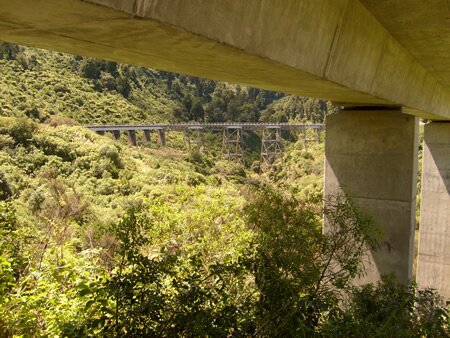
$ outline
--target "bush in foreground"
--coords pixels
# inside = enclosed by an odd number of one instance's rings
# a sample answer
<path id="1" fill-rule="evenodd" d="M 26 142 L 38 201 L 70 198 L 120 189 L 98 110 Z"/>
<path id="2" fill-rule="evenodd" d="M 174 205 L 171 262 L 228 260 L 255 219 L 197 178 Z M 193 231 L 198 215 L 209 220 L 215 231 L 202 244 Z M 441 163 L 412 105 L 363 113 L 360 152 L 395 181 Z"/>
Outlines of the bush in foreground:
<path id="1" fill-rule="evenodd" d="M 74 256 L 64 258 L 69 264 L 60 267 L 58 273 L 47 276 L 43 274 L 35 280 L 24 280 L 17 289 L 18 279 L 13 276 L 14 257 L 19 254 L 10 247 L 2 245 L 0 254 L 2 267 L 0 279 L 6 282 L 8 287 L 0 289 L 1 320 L 0 331 L 3 335 L 38 335 L 44 332 L 64 336 L 144 337 L 163 336 L 211 336 L 218 337 L 241 336 L 302 337 L 444 337 L 448 336 L 449 314 L 434 291 L 417 289 L 414 285 L 403 285 L 390 278 L 386 278 L 376 286 L 368 285 L 358 288 L 352 286 L 353 279 L 364 272 L 361 261 L 366 245 L 375 246 L 377 231 L 372 222 L 357 210 L 351 202 L 341 197 L 333 199 L 324 210 L 320 199 L 298 200 L 288 193 L 264 188 L 250 195 L 244 213 L 248 226 L 255 230 L 250 245 L 236 257 L 224 255 L 208 260 L 201 254 L 194 254 L 182 247 L 166 245 L 156 248 L 151 235 L 153 226 L 152 215 L 143 207 L 130 209 L 124 218 L 110 229 L 115 243 L 108 266 L 101 266 L 98 255 L 93 252 L 87 253 L 96 259 L 88 263 Z M 4 205 L 1 227 L 8 232 L 14 222 L 13 209 Z M 329 230 L 325 235 L 321 232 L 322 213 L 326 214 Z M 78 265 L 84 262 L 86 269 Z"/>

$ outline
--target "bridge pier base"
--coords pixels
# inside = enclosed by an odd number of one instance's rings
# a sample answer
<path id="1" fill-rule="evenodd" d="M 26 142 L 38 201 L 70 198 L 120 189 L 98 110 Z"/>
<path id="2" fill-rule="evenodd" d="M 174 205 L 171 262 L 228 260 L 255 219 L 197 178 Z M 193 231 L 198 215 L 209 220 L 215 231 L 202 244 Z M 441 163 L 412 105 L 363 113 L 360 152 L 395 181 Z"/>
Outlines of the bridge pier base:
<path id="1" fill-rule="evenodd" d="M 329 197 L 344 192 L 370 216 L 383 232 L 383 237 L 380 242 L 380 247 L 375 251 L 368 250 L 365 265 L 367 274 L 354 283 L 361 284 L 377 282 L 382 274 L 395 273 L 402 282 L 412 278 L 412 272 L 414 252 L 414 240 L 416 197 L 418 136 L 418 119 L 410 115 L 402 114 L 400 110 L 374 110 L 343 110 L 327 117 L 326 123 L 325 166 L 325 196 Z"/>
<path id="2" fill-rule="evenodd" d="M 450 122 L 433 122 L 425 126 L 422 183 L 420 228 L 417 275 L 417 282 L 419 287 L 430 287 L 438 290 L 441 296 L 450 300 L 450 180 Z"/>
<path id="3" fill-rule="evenodd" d="M 131 146 L 137 146 L 137 143 L 136 134 L 135 130 L 128 130 L 128 144 Z"/>

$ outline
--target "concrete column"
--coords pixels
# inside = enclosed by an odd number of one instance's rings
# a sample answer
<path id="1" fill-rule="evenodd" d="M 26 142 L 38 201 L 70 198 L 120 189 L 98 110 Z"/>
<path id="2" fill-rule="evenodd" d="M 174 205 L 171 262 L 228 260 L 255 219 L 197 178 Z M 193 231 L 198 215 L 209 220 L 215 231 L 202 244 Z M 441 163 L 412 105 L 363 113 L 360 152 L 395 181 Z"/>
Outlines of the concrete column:
<path id="1" fill-rule="evenodd" d="M 132 146 L 137 146 L 137 143 L 136 134 L 135 130 L 128 130 L 128 144 Z"/>
<path id="2" fill-rule="evenodd" d="M 99 130 L 95 132 L 99 135 L 103 135 L 101 136 L 105 135 L 105 131 L 101 130 Z"/>
<path id="3" fill-rule="evenodd" d="M 121 134 L 120 130 L 116 130 L 112 131 L 114 139 L 117 140 L 119 140 L 121 135 Z"/>
<path id="4" fill-rule="evenodd" d="M 418 119 L 412 116 L 403 114 L 398 110 L 377 110 L 343 110 L 327 117 L 326 123 L 325 168 L 325 196 L 331 196 L 344 191 L 369 215 L 382 230 L 384 234 L 380 244 L 380 248 L 373 252 L 368 251 L 365 261 L 367 275 L 355 283 L 360 284 L 377 282 L 384 273 L 395 273 L 400 280 L 405 281 L 411 279 L 413 262 L 417 172 L 418 130 Z"/>
<path id="5" fill-rule="evenodd" d="M 422 184 L 421 211 L 419 233 L 419 242 L 417 276 L 418 287 L 430 287 L 438 290 L 442 297 L 450 301 L 450 122 L 433 122 L 425 126 L 423 160 Z"/>
<path id="6" fill-rule="evenodd" d="M 149 130 L 144 130 L 144 136 L 145 140 L 147 143 L 151 143 L 151 131 Z"/>
<path id="7" fill-rule="evenodd" d="M 166 138 L 165 129 L 162 129 L 158 130 L 158 140 L 159 144 L 162 144 L 160 145 L 165 146 L 166 142 Z"/>

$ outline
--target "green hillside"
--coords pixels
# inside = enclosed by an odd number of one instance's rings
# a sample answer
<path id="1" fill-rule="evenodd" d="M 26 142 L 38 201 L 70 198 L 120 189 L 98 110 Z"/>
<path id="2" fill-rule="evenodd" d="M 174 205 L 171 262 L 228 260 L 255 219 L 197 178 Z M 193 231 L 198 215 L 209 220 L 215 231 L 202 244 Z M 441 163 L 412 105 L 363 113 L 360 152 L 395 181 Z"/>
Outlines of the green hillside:
<path id="1" fill-rule="evenodd" d="M 6 116 L 26 116 L 43 121 L 53 115 L 60 115 L 72 118 L 81 123 L 120 123 L 186 121 L 190 120 L 207 121 L 243 121 L 276 120 L 282 122 L 289 120 L 322 122 L 325 114 L 329 108 L 325 102 L 304 98 L 298 98 L 262 90 L 137 67 L 18 46 L 4 43 L 0 45 L 0 114 Z"/>
<path id="2" fill-rule="evenodd" d="M 177 75 L 5 44 L 0 55 L 0 189 L 2 224 L 1 256 L 3 260 L 2 279 L 10 282 L 9 296 L 0 303 L 0 332 L 18 333 L 61 334 L 87 325 L 83 304 L 89 299 L 77 297 L 81 287 L 95 281 L 96 276 L 113 276 L 115 271 L 108 268 L 117 264 L 119 241 L 116 228 L 131 210 L 136 210 L 151 221 L 151 229 L 146 230 L 146 237 L 152 241 L 144 249 L 150 257 L 161 257 L 170 252 L 179 256 L 177 278 L 200 268 L 204 273 L 214 264 L 236 263 L 248 248 L 254 235 L 246 222 L 243 209 L 252 187 L 271 182 L 285 182 L 310 174 L 299 169 L 287 175 L 280 164 L 276 164 L 276 169 L 261 176 L 250 165 L 253 160 L 259 160 L 259 137 L 255 134 L 246 135 L 248 167 L 221 160 L 220 134 L 207 134 L 206 154 L 186 149 L 181 133 L 169 133 L 166 148 L 155 144 L 130 148 L 125 141 L 117 142 L 109 136 L 100 136 L 81 127 L 77 123 L 129 123 L 183 121 L 194 119 L 210 121 L 243 120 L 251 121 L 268 120 L 266 111 L 276 110 L 280 121 L 292 120 L 303 121 L 323 121 L 323 111 L 309 106 L 296 117 L 293 113 L 296 107 L 313 100 L 292 100 L 290 96 Z M 309 195 L 321 194 L 320 164 L 318 174 L 304 187 Z M 301 153 L 321 152 L 321 144 L 303 151 L 301 141 L 294 142 L 289 147 Z M 286 159 L 290 169 L 296 165 L 291 157 Z M 315 155 L 305 156 L 305 162 L 310 161 Z M 191 262 L 196 256 L 199 263 Z"/>
<path id="3" fill-rule="evenodd" d="M 222 173 L 220 167 L 208 162 L 188 163 L 189 157 L 183 152 L 172 149 L 143 149 L 131 148 L 95 134 L 81 127 L 71 126 L 52 127 L 44 124 L 36 124 L 27 119 L 0 118 L 0 196 L 10 202 L 1 202 L 2 218 L 10 206 L 14 211 L 14 228 L 2 228 L 1 250 L 4 267 L 2 278 L 6 278 L 8 269 L 17 277 L 16 292 L 6 303 L 0 302 L 0 332 L 7 327 L 22 327 L 27 333 L 41 327 L 43 335 L 58 331 L 48 325 L 56 325 L 54 316 L 65 316 L 57 319 L 76 323 L 81 310 L 76 288 L 80 284 L 105 273 L 114 260 L 117 244 L 112 227 L 132 208 L 140 209 L 151 215 L 152 229 L 148 234 L 152 239 L 152 245 L 146 248 L 150 254 L 159 255 L 161 248 L 182 250 L 185 257 L 200 255 L 204 264 L 226 257 L 234 260 L 251 236 L 240 215 L 244 201 L 241 192 L 245 172 L 238 168 L 233 172 Z M 198 173 L 195 165 L 199 165 L 210 174 Z M 22 306 L 20 302 L 27 302 L 27 307 Z"/>
<path id="4" fill-rule="evenodd" d="M 260 139 L 256 133 L 246 133 L 246 164 L 232 163 L 221 158 L 220 134 L 208 133 L 204 151 L 186 149 L 181 133 L 169 132 L 166 147 L 154 143 L 132 147 L 107 135 L 101 137 L 78 124 L 85 123 L 135 123 L 177 121 L 288 121 L 321 122 L 331 107 L 325 102 L 130 66 L 5 44 L 0 44 L 0 337 L 289 337 L 322 337 L 402 335 L 406 337 L 427 336 L 448 336 L 448 312 L 441 306 L 436 293 L 398 284 L 393 278 L 387 278 L 377 286 L 353 289 L 352 280 L 363 271 L 361 265 L 364 245 L 376 246 L 378 235 L 376 225 L 342 196 L 335 196 L 325 208 L 323 202 L 323 142 L 306 144 L 294 134 L 285 134 L 285 153 L 270 169 L 260 173 L 259 160 Z M 323 214 L 334 231 L 330 234 L 322 234 Z M 341 263 L 342 268 L 337 272 L 329 262 Z"/>

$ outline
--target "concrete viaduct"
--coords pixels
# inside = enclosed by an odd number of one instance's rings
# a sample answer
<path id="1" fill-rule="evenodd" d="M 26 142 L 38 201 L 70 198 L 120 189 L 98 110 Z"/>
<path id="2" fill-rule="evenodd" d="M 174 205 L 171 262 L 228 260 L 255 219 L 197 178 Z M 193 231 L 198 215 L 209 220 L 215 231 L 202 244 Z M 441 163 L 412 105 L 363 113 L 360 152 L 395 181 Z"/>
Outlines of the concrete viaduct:
<path id="1" fill-rule="evenodd" d="M 0 0 L 0 40 L 81 55 L 112 60 L 284 92 L 331 100 L 341 110 L 326 120 L 326 150 L 325 195 L 333 194 L 343 189 L 370 213 L 384 230 L 384 241 L 380 249 L 370 254 L 367 281 L 376 281 L 381 273 L 394 272 L 404 281 L 412 277 L 416 201 L 418 116 L 432 121 L 425 128 L 417 281 L 420 286 L 437 288 L 445 297 L 450 297 L 450 122 L 450 43 L 450 3 L 445 0 L 138 0 Z"/>

